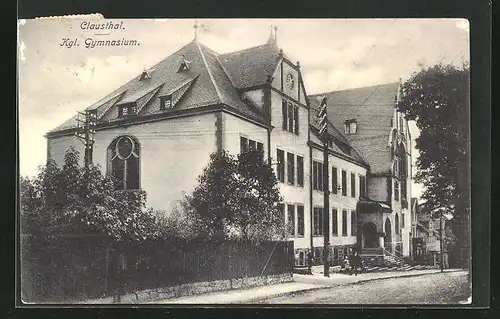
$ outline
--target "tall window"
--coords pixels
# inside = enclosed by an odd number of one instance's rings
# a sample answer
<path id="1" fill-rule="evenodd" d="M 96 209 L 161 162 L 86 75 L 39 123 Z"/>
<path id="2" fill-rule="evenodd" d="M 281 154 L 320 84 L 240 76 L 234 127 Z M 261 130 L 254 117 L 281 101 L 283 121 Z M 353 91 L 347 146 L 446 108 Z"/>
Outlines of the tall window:
<path id="1" fill-rule="evenodd" d="M 313 211 L 314 223 L 314 230 L 313 235 L 315 236 L 319 236 L 323 235 L 323 207 L 314 207 Z"/>
<path id="2" fill-rule="evenodd" d="M 122 136 L 113 141 L 108 148 L 108 168 L 114 178 L 115 178 L 120 182 L 118 189 L 124 190 L 131 189 L 140 189 L 140 183 L 139 163 L 140 157 L 140 146 L 138 142 L 135 138 L 128 136 Z"/>
<path id="3" fill-rule="evenodd" d="M 356 196 L 356 175 L 353 173 L 352 172 L 350 176 L 351 178 L 351 197 L 355 198 Z"/>
<path id="4" fill-rule="evenodd" d="M 299 133 L 299 125 L 298 106 L 295 105 L 294 108 L 294 132 L 297 136 Z"/>
<path id="5" fill-rule="evenodd" d="M 293 185 L 295 184 L 295 180 L 294 176 L 295 172 L 295 155 L 291 153 L 287 153 L 287 166 L 288 184 Z"/>
<path id="6" fill-rule="evenodd" d="M 354 211 L 351 211 L 351 236 L 356 236 L 357 232 L 356 215 L 356 211 L 352 210 Z"/>
<path id="7" fill-rule="evenodd" d="M 313 161 L 313 189 L 316 190 L 322 191 L 323 189 L 323 163 Z"/>
<path id="8" fill-rule="evenodd" d="M 365 197 L 366 195 L 366 177 L 362 175 L 360 175 L 360 197 Z"/>
<path id="9" fill-rule="evenodd" d="M 277 149 L 277 158 L 278 162 L 277 166 L 278 180 L 283 183 L 284 183 L 285 179 L 285 154 L 283 150 Z"/>
<path id="10" fill-rule="evenodd" d="M 288 103 L 288 125 L 287 129 L 289 132 L 293 132 L 294 126 L 294 109 L 292 104 L 290 103 Z"/>
<path id="11" fill-rule="evenodd" d="M 399 199 L 399 183 L 400 182 L 396 181 L 394 183 L 394 197 L 397 202 Z"/>
<path id="12" fill-rule="evenodd" d="M 304 186 L 304 168 L 303 157 L 301 156 L 297 156 L 297 186 L 302 187 Z"/>
<path id="13" fill-rule="evenodd" d="M 402 199 L 406 199 L 407 197 L 407 187 L 406 180 L 403 179 L 401 182 L 401 197 Z"/>
<path id="14" fill-rule="evenodd" d="M 287 224 L 287 228 L 289 232 L 289 235 L 294 236 L 295 236 L 295 205 L 287 204 L 288 209 L 287 210 L 288 215 Z"/>
<path id="15" fill-rule="evenodd" d="M 248 151 L 248 139 L 244 137 L 240 137 L 240 153 L 244 153 Z"/>
<path id="16" fill-rule="evenodd" d="M 332 236 L 338 236 L 338 210 L 335 208 L 333 208 L 332 211 Z"/>
<path id="17" fill-rule="evenodd" d="M 347 210 L 343 210 L 342 213 L 342 236 L 346 237 L 347 235 L 348 237 L 347 228 Z"/>
<path id="18" fill-rule="evenodd" d="M 403 212 L 401 215 L 401 228 L 405 228 L 405 215 Z"/>
<path id="19" fill-rule="evenodd" d="M 288 112 L 287 105 L 287 101 L 283 100 L 282 103 L 282 129 L 284 130 L 288 130 L 288 118 L 287 114 Z"/>
<path id="20" fill-rule="evenodd" d="M 304 216 L 304 206 L 302 205 L 297 205 L 297 236 L 304 236 L 305 223 Z"/>
<path id="21" fill-rule="evenodd" d="M 347 172 L 343 170 L 342 171 L 342 194 L 343 196 L 347 196 Z"/>
<path id="22" fill-rule="evenodd" d="M 332 192 L 333 194 L 337 194 L 338 192 L 338 174 L 337 169 L 336 167 L 332 167 Z"/>
<path id="23" fill-rule="evenodd" d="M 397 213 L 395 216 L 395 230 L 396 234 L 399 234 L 399 217 Z"/>
<path id="24" fill-rule="evenodd" d="M 282 129 L 288 131 L 297 135 L 299 134 L 299 123 L 298 106 L 294 105 L 291 103 L 284 100 L 282 100 Z"/>

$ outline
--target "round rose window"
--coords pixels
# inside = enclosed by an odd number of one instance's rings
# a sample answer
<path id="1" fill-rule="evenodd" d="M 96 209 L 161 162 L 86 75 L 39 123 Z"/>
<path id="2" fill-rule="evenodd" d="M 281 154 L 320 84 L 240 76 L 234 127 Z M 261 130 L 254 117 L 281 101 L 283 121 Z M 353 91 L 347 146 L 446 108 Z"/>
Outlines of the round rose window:
<path id="1" fill-rule="evenodd" d="M 118 140 L 118 141 L 116 145 L 116 150 L 118 155 L 121 159 L 125 159 L 129 158 L 132 153 L 134 149 L 134 144 L 132 140 L 128 137 L 123 137 Z"/>

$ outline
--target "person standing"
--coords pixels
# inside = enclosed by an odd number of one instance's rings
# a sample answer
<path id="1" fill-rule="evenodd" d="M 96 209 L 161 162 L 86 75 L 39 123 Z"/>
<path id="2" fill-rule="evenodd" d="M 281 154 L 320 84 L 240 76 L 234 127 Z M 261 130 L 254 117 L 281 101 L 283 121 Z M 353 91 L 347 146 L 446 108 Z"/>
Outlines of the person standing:
<path id="1" fill-rule="evenodd" d="M 356 277 L 358 273 L 358 268 L 361 269 L 361 258 L 358 253 L 357 251 L 354 251 L 352 258 L 352 269 Z"/>
<path id="2" fill-rule="evenodd" d="M 308 274 L 312 275 L 312 267 L 313 259 L 313 255 L 311 251 L 310 250 L 307 254 L 307 260 L 308 270 Z"/>

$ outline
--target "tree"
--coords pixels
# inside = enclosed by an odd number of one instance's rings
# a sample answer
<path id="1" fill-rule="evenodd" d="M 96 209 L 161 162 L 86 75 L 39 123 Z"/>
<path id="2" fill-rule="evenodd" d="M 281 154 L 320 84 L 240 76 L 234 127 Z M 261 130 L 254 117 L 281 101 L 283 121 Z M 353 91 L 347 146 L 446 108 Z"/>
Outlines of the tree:
<path id="1" fill-rule="evenodd" d="M 182 199 L 174 202 L 171 212 L 167 212 L 160 210 L 153 210 L 153 213 L 156 217 L 158 225 L 158 237 L 163 240 L 169 240 L 173 238 L 192 239 L 209 238 L 209 230 L 208 226 L 201 217 L 191 206 L 192 198 L 191 196 L 184 194 Z"/>
<path id="2" fill-rule="evenodd" d="M 79 166 L 79 152 L 72 148 L 65 153 L 65 161 L 62 169 L 57 166 L 54 161 L 50 160 L 45 167 L 41 167 L 39 175 L 32 179 L 22 177 L 20 182 L 21 220 L 22 231 L 25 235 L 47 237 L 69 234 L 101 234 L 117 241 L 131 240 L 140 241 L 153 236 L 157 231 L 154 216 L 145 210 L 146 194 L 143 190 L 130 190 L 124 191 L 116 190 L 116 181 L 110 176 L 103 176 L 98 166 L 91 165 L 87 168 Z"/>
<path id="3" fill-rule="evenodd" d="M 251 151 L 242 153 L 235 158 L 226 151 L 213 153 L 210 158 L 210 162 L 198 179 L 199 184 L 195 189 L 192 196 L 191 205 L 207 226 L 210 236 L 226 238 L 231 237 L 237 237 L 249 240 L 260 239 L 270 239 L 284 234 L 284 217 L 276 204 L 282 200 L 275 175 L 271 166 L 263 160 L 263 154 L 259 151 Z"/>
<path id="4" fill-rule="evenodd" d="M 453 215 L 452 224 L 453 232 L 458 236 L 458 243 L 465 255 L 461 259 L 466 262 L 470 255 L 469 223 L 470 205 L 469 170 L 469 65 L 458 67 L 451 65 L 437 65 L 416 73 L 402 85 L 401 96 L 398 108 L 406 115 L 407 119 L 415 121 L 421 135 L 416 140 L 416 148 L 418 152 L 416 181 L 422 183 L 424 187 L 422 197 L 426 202 L 426 206 L 429 210 L 449 213 Z"/>

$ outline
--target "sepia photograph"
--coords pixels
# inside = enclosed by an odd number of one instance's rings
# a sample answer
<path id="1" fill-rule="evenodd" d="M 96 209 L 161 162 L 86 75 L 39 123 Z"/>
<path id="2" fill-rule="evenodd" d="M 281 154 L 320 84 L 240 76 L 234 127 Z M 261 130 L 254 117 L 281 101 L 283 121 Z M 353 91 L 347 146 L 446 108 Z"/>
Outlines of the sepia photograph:
<path id="1" fill-rule="evenodd" d="M 96 14 L 67 17 L 18 20 L 19 228 L 20 299 L 24 305 L 281 305 L 460 305 L 472 304 L 470 109 L 470 40 L 468 19 L 108 19 Z"/>

